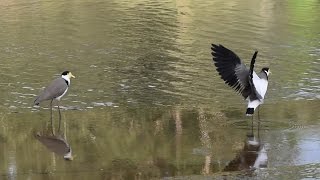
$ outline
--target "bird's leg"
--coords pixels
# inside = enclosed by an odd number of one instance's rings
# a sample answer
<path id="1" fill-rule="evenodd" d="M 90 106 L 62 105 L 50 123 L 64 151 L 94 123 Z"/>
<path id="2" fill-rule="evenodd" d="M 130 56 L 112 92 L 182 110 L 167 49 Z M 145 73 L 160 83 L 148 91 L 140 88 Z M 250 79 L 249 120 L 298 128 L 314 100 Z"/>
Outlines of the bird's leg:
<path id="1" fill-rule="evenodd" d="M 258 122 L 260 122 L 260 120 L 259 109 L 260 109 L 258 105 Z"/>
<path id="2" fill-rule="evenodd" d="M 251 130 L 252 136 L 253 134 L 253 125 L 254 127 L 253 120 L 253 116 L 252 114 L 252 118 L 251 121 L 252 119 Z"/>
<path id="3" fill-rule="evenodd" d="M 258 138 L 260 142 L 260 120 L 259 109 L 260 109 L 258 105 Z"/>
<path id="4" fill-rule="evenodd" d="M 52 106 L 53 98 L 50 103 L 50 119 L 52 131 L 53 131 L 53 123 L 52 110 Z"/>
<path id="5" fill-rule="evenodd" d="M 257 128 L 258 134 L 258 138 L 260 142 L 260 121 L 258 121 L 258 128 L 257 126 L 258 130 Z"/>
<path id="6" fill-rule="evenodd" d="M 57 104 L 58 104 L 59 120 L 58 131 L 59 132 L 60 132 L 61 118 L 61 114 L 59 104 L 59 100 Z"/>

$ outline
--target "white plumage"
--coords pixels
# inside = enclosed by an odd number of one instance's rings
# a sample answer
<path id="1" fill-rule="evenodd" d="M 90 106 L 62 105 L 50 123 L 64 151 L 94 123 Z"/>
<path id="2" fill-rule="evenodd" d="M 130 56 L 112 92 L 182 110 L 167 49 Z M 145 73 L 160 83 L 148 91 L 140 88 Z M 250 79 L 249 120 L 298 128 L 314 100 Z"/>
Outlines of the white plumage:
<path id="1" fill-rule="evenodd" d="M 253 73 L 253 78 L 252 78 L 254 86 L 256 90 L 256 94 L 257 92 L 260 96 L 259 98 L 254 100 L 250 100 L 249 96 L 247 99 L 248 101 L 248 108 L 253 108 L 254 110 L 261 104 L 263 104 L 264 99 L 267 89 L 268 85 L 268 81 L 267 80 L 262 78 L 262 80 L 254 71 Z"/>

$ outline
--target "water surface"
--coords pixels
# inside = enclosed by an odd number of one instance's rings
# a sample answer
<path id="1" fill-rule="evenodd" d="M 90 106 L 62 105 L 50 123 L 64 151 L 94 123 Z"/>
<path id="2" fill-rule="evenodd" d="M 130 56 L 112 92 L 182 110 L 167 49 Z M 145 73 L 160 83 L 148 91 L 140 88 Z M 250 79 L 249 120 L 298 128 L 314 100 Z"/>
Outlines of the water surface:
<path id="1" fill-rule="evenodd" d="M 319 110 L 320 104 L 320 32 L 320 5 L 318 1 L 299 2 L 295 1 L 278 2 L 273 0 L 259 1 L 250 0 L 229 2 L 223 1 L 152 1 L 148 0 L 128 1 L 41 1 L 35 0 L 27 1 L 0 1 L 0 103 L 0 175 L 5 179 L 148 179 L 166 178 L 170 179 L 243 178 L 261 179 L 320 178 Z M 256 70 L 268 65 L 272 72 L 266 102 L 260 109 L 260 122 L 255 115 L 254 121 L 244 116 L 246 102 L 223 83 L 215 71 L 210 52 L 210 43 L 220 43 L 233 50 L 248 64 L 255 49 L 259 51 Z M 65 70 L 71 70 L 77 79 L 72 79 L 70 93 L 61 101 L 63 117 L 59 130 L 56 110 L 54 126 L 50 125 L 48 103 L 43 103 L 40 108 L 32 106 L 34 98 L 47 84 Z M 54 152 L 38 139 L 36 135 L 53 136 L 52 133 L 63 139 L 71 148 L 75 160 L 66 162 L 61 154 Z M 238 163 L 241 158 L 246 159 L 245 163 Z"/>

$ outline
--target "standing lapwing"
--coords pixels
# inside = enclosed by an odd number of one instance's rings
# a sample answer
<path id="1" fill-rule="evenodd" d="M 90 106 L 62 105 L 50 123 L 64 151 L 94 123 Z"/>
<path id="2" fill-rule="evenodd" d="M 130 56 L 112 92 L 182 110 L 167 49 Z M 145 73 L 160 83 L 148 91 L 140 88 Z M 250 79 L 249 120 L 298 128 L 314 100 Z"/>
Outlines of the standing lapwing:
<path id="1" fill-rule="evenodd" d="M 213 60 L 219 74 L 224 81 L 236 91 L 240 93 L 244 98 L 248 100 L 248 106 L 246 112 L 246 116 L 252 116 L 255 110 L 259 105 L 263 103 L 264 97 L 266 93 L 268 84 L 269 68 L 265 67 L 261 70 L 258 74 L 253 71 L 255 61 L 258 51 L 255 51 L 250 64 L 250 70 L 245 65 L 235 53 L 221 45 L 212 44 L 211 48 L 213 52 L 212 51 Z"/>
<path id="2" fill-rule="evenodd" d="M 45 88 L 36 99 L 34 102 L 35 105 L 39 105 L 40 102 L 48 100 L 51 100 L 50 104 L 51 114 L 51 123 L 52 121 L 52 103 L 54 99 L 59 100 L 57 101 L 59 113 L 59 122 L 61 119 L 61 114 L 59 104 L 60 99 L 66 94 L 70 85 L 70 79 L 71 77 L 75 78 L 75 76 L 73 76 L 71 72 L 67 71 L 65 71 L 60 75 L 62 76 L 52 81 L 50 85 Z"/>

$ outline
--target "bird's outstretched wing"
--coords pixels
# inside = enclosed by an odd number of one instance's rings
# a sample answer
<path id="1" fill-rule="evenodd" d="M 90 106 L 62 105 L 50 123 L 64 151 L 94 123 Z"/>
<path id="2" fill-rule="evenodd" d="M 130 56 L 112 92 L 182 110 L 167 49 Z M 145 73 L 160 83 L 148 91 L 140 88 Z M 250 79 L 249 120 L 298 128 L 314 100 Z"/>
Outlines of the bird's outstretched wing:
<path id="1" fill-rule="evenodd" d="M 255 72 L 253 71 L 256 57 L 258 53 L 258 51 L 255 51 L 254 55 L 253 56 L 250 64 L 249 77 L 249 83 L 251 91 L 249 92 L 251 92 L 249 96 L 250 100 L 260 99 L 264 99 L 263 98 L 257 91 L 255 87 L 255 85 L 253 81 L 253 77 Z M 257 77 L 256 73 L 255 76 Z"/>
<path id="2" fill-rule="evenodd" d="M 249 70 L 253 71 L 253 67 L 254 61 L 252 64 L 251 62 L 252 69 L 248 69 L 245 65 L 235 53 L 221 45 L 218 45 L 212 44 L 212 48 L 211 46 L 212 52 L 213 60 L 218 72 L 221 77 L 225 82 L 227 84 L 238 92 L 245 98 L 246 98 L 251 94 L 252 86 L 250 82 L 250 74 L 252 74 L 253 73 Z"/>

